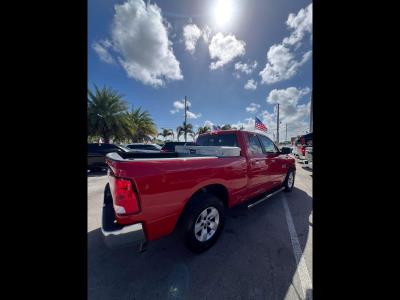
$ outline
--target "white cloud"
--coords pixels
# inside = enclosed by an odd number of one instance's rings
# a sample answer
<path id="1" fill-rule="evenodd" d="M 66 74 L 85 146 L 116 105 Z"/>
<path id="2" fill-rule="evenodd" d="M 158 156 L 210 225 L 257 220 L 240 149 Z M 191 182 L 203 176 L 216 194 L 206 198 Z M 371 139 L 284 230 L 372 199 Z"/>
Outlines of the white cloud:
<path id="1" fill-rule="evenodd" d="M 173 109 L 171 110 L 170 111 L 171 114 L 174 114 L 180 111 L 184 111 L 185 106 L 184 101 L 185 100 L 178 100 L 173 102 Z M 196 119 L 200 117 L 201 117 L 201 113 L 195 113 L 191 111 L 187 110 L 187 118 L 190 119 Z M 188 110 L 191 105 L 191 102 L 187 100 L 187 104 Z"/>
<path id="2" fill-rule="evenodd" d="M 246 106 L 246 111 L 252 113 L 256 113 L 259 109 L 261 106 L 262 105 L 258 104 L 252 102 L 247 108 Z"/>
<path id="3" fill-rule="evenodd" d="M 104 41 L 94 42 L 93 41 L 92 47 L 94 50 L 98 55 L 100 59 L 101 60 L 107 63 L 111 64 L 115 62 L 108 50 L 111 46 L 111 45 L 110 41 L 106 40 L 102 40 Z"/>
<path id="4" fill-rule="evenodd" d="M 210 36 L 212 32 L 211 28 L 208 26 L 206 24 L 202 31 L 203 32 L 202 37 L 204 42 L 208 44 Z"/>
<path id="5" fill-rule="evenodd" d="M 293 14 L 294 13 L 289 14 L 288 18 L 286 22 L 288 28 L 293 30 L 290 36 L 285 38 L 283 41 L 284 44 L 294 45 L 302 40 L 306 32 L 312 33 L 312 4 L 309 4 L 306 8 L 299 11 L 297 15 Z"/>
<path id="6" fill-rule="evenodd" d="M 254 90 L 257 88 L 257 81 L 256 83 L 253 79 L 249 79 L 251 80 L 248 80 L 244 86 L 245 89 Z"/>
<path id="7" fill-rule="evenodd" d="M 111 30 L 112 44 L 113 49 L 118 53 L 118 60 L 127 73 L 128 77 L 141 81 L 142 83 L 156 87 L 165 85 L 166 80 L 179 80 L 183 79 L 181 72 L 180 65 L 173 52 L 172 43 L 168 38 L 168 23 L 163 22 L 160 8 L 155 4 L 146 5 L 143 0 L 129 0 L 120 5 L 115 5 L 115 13 Z"/>
<path id="8" fill-rule="evenodd" d="M 273 45 L 269 50 L 267 56 L 268 61 L 264 69 L 259 73 L 262 78 L 261 82 L 270 84 L 291 78 L 297 73 L 299 67 L 305 63 L 311 56 L 311 50 L 305 53 L 300 61 L 296 60 L 293 53 L 285 46 L 281 44 Z"/>
<path id="9" fill-rule="evenodd" d="M 184 110 L 185 106 L 185 101 L 183 100 L 176 100 L 178 101 L 174 101 L 173 105 L 174 109 L 169 111 L 172 113 L 173 114 L 180 111 L 180 110 Z M 187 100 L 187 107 L 189 108 L 191 106 L 191 102 Z"/>
<path id="10" fill-rule="evenodd" d="M 255 62 L 253 64 L 249 64 L 240 62 L 235 63 L 235 70 L 240 71 L 246 74 L 251 74 L 253 71 L 257 66 L 257 61 L 253 61 Z"/>
<path id="11" fill-rule="evenodd" d="M 301 97 L 310 93 L 310 89 L 307 87 L 303 89 L 298 89 L 294 87 L 290 87 L 286 89 L 273 89 L 267 97 L 267 102 L 271 104 L 275 104 L 279 103 L 280 121 L 287 123 L 291 123 L 302 120 L 306 117 L 309 112 L 306 105 L 298 105 L 298 101 Z"/>
<path id="12" fill-rule="evenodd" d="M 295 137 L 306 133 L 309 129 L 310 101 L 305 104 L 296 105 L 296 112 L 288 116 L 282 117 L 282 109 L 280 104 L 280 121 L 281 123 L 279 127 L 280 133 L 280 141 L 284 141 L 286 137 L 286 123 L 287 125 L 287 138 L 289 141 L 291 137 Z M 268 130 L 265 134 L 275 141 L 277 124 L 276 121 L 277 114 L 275 108 L 272 113 L 267 110 L 262 111 L 258 117 L 264 124 Z M 241 125 L 246 130 L 251 131 L 255 131 L 255 118 L 248 118 L 231 125 L 240 128 Z M 286 96 L 279 99 L 286 99 L 291 98 L 292 100 L 300 94 L 305 94 L 309 92 L 308 88 L 295 92 L 291 89 L 285 93 L 279 93 L 284 94 Z M 275 91 L 271 96 L 275 94 Z M 271 102 L 275 103 L 275 100 Z"/>
<path id="13" fill-rule="evenodd" d="M 235 123 L 231 124 L 231 126 L 236 128 L 238 129 L 243 128 L 245 130 L 250 131 L 254 131 L 254 118 L 247 118 L 243 121 L 239 121 Z"/>
<path id="14" fill-rule="evenodd" d="M 196 46 L 198 40 L 202 35 L 202 31 L 194 24 L 189 24 L 184 26 L 183 30 L 183 34 L 185 42 L 185 47 L 188 52 L 189 50 L 189 53 L 194 54 Z"/>
<path id="15" fill-rule="evenodd" d="M 187 118 L 190 119 L 196 119 L 200 117 L 201 117 L 201 113 L 199 113 L 197 114 L 190 111 L 187 111 Z"/>
<path id="16" fill-rule="evenodd" d="M 208 128 L 213 128 L 214 123 L 212 121 L 206 120 L 204 123 L 203 127 L 206 126 L 210 127 Z"/>
<path id="17" fill-rule="evenodd" d="M 305 9 L 301 9 L 297 15 L 291 14 L 289 15 L 286 23 L 288 27 L 292 31 L 289 37 L 285 37 L 281 43 L 272 45 L 267 53 L 267 62 L 264 69 L 259 74 L 262 78 L 261 83 L 270 84 L 286 80 L 294 76 L 302 65 L 310 59 L 312 51 L 310 50 L 304 53 L 300 60 L 295 55 L 295 50 L 299 47 L 302 40 L 307 32 L 311 33 L 312 29 L 312 3 Z M 291 47 L 295 47 L 292 51 Z"/>
<path id="18" fill-rule="evenodd" d="M 220 32 L 212 37 L 209 47 L 209 51 L 211 59 L 216 59 L 210 65 L 210 69 L 214 70 L 219 68 L 228 63 L 237 57 L 243 56 L 245 53 L 245 49 L 246 43 L 243 41 L 235 39 L 237 38 L 233 35 L 229 34 L 225 36 Z"/>

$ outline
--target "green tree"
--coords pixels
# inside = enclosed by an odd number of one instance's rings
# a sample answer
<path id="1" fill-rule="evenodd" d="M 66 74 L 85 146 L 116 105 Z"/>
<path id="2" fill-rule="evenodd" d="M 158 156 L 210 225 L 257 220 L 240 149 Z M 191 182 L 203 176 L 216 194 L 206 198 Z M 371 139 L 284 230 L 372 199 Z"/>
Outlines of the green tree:
<path id="1" fill-rule="evenodd" d="M 206 133 L 210 131 L 211 129 L 210 127 L 206 126 L 202 127 L 200 126 L 197 131 L 197 133 L 198 135 Z"/>
<path id="2" fill-rule="evenodd" d="M 189 123 L 190 124 L 186 124 L 184 121 L 183 124 L 184 125 L 176 127 L 177 137 L 177 138 L 179 142 L 179 137 L 183 134 L 185 138 L 185 143 L 187 140 L 187 134 L 190 133 L 194 133 L 193 129 L 193 125 Z"/>
<path id="3" fill-rule="evenodd" d="M 105 86 L 101 90 L 94 84 L 94 92 L 88 90 L 88 135 L 94 137 L 101 136 L 104 142 L 105 143 L 109 143 L 111 138 L 115 137 L 120 138 L 128 136 L 131 131 L 129 123 L 126 117 L 126 112 L 127 106 L 121 95 L 114 90 Z"/>
<path id="4" fill-rule="evenodd" d="M 227 124 L 226 124 L 222 126 L 221 129 L 222 130 L 228 130 L 232 129 L 231 125 Z"/>
<path id="5" fill-rule="evenodd" d="M 132 108 L 132 111 L 127 113 L 126 114 L 129 125 L 131 129 L 131 139 L 133 143 L 143 142 L 150 139 L 149 136 L 157 136 L 157 131 L 156 126 L 148 111 L 142 111 L 141 107 L 136 109 Z"/>
<path id="6" fill-rule="evenodd" d="M 161 135 L 162 137 L 163 135 L 164 141 L 168 136 L 172 135 L 174 139 L 174 133 L 172 129 L 170 129 L 162 128 L 162 132 L 160 133 L 158 133 L 157 137 Z"/>
<path id="7" fill-rule="evenodd" d="M 195 141 L 197 134 L 198 133 L 188 133 L 190 137 L 191 136 L 193 140 L 194 141 Z"/>

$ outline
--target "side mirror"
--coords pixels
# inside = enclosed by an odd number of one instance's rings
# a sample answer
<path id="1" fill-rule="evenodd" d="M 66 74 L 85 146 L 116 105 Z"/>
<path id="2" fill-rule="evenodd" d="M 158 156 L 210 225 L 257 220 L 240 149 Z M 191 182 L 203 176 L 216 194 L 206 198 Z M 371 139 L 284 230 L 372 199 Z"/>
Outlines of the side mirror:
<path id="1" fill-rule="evenodd" d="M 282 153 L 280 154 L 290 154 L 292 151 L 293 150 L 289 147 L 282 147 L 280 152 Z"/>

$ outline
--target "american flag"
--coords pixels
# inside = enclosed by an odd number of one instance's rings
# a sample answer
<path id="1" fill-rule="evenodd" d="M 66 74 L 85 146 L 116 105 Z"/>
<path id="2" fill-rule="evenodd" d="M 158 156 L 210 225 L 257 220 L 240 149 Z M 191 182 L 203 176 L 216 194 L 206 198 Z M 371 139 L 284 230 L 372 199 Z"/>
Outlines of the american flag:
<path id="1" fill-rule="evenodd" d="M 255 118 L 255 129 L 256 129 L 267 132 L 267 128 L 256 116 Z"/>

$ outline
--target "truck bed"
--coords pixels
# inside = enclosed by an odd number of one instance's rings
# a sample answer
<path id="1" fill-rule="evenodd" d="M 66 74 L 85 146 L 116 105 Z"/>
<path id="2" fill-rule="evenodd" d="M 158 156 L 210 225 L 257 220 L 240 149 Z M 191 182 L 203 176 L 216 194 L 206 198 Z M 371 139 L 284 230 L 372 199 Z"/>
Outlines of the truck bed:
<path id="1" fill-rule="evenodd" d="M 105 156 L 109 159 L 122 162 L 123 161 L 141 161 L 166 159 L 189 158 L 203 158 L 201 157 L 209 158 L 213 156 L 196 154 L 192 154 L 172 152 L 149 153 L 119 153 L 113 152 L 108 154 Z M 217 158 L 217 156 L 214 157 Z"/>
<path id="2" fill-rule="evenodd" d="M 216 157 L 214 158 L 223 157 L 235 157 L 240 156 L 240 147 L 227 147 L 205 146 L 176 146 L 176 152 L 170 152 L 148 153 L 111 153 L 107 154 L 107 158 L 117 161 L 148 160 L 171 159 L 183 158 L 186 159 L 191 158 Z"/>

